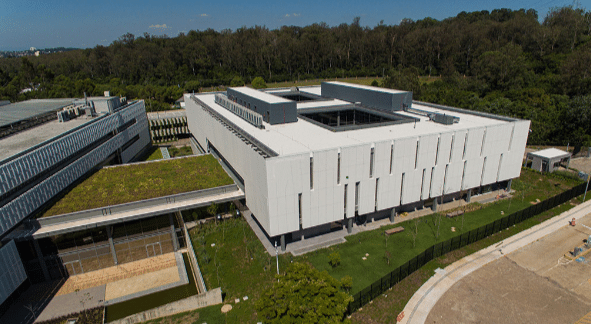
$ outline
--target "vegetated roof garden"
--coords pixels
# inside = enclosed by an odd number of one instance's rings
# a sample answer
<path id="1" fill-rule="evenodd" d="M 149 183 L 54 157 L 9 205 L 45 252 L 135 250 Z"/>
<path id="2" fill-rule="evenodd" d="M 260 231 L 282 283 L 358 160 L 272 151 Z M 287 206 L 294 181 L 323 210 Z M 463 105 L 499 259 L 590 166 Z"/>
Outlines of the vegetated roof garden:
<path id="1" fill-rule="evenodd" d="M 58 201 L 40 216 L 44 217 L 103 207 L 170 195 L 233 184 L 233 180 L 228 176 L 215 158 L 209 154 L 201 156 L 167 160 L 155 162 L 126 165 L 101 169 L 68 192 Z"/>

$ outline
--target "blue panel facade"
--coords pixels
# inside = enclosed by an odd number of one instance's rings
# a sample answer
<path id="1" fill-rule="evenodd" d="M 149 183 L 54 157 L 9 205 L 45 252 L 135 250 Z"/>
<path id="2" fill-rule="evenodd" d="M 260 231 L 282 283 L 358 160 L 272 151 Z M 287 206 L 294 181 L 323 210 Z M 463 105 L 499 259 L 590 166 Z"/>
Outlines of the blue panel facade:
<path id="1" fill-rule="evenodd" d="M 11 241 L 0 249 L 0 305 L 26 280 L 27 276 L 19 255 L 14 241 Z"/>

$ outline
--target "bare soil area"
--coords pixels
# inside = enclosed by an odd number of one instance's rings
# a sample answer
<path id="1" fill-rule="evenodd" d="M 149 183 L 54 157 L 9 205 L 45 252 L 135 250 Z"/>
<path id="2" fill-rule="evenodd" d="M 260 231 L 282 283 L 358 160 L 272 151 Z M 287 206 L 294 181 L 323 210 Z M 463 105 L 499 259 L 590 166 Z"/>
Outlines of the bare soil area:
<path id="1" fill-rule="evenodd" d="M 474 272 L 457 283 L 443 295 L 429 315 L 425 323 L 574 323 L 591 310 L 591 267 L 589 263 L 590 255 L 582 262 L 567 260 L 564 255 L 579 245 L 591 234 L 591 230 L 582 225 L 591 225 L 591 214 L 577 221 L 577 226 L 573 227 L 566 225 L 555 232 Z"/>

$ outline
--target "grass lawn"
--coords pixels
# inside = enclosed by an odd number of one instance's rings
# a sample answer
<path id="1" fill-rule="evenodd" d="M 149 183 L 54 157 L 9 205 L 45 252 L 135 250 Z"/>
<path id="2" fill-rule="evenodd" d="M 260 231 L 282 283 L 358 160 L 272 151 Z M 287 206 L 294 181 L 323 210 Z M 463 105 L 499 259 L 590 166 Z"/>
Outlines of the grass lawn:
<path id="1" fill-rule="evenodd" d="M 221 309 L 222 305 L 214 305 L 207 307 L 198 309 L 198 310 L 181 313 L 173 315 L 168 317 L 151 320 L 143 323 L 147 324 L 174 324 L 197 323 L 222 324 L 226 323 L 226 314 L 221 313 Z"/>
<path id="2" fill-rule="evenodd" d="M 172 157 L 179 157 L 193 155 L 193 154 L 192 150 L 190 146 L 184 146 L 180 148 L 174 147 L 170 147 L 168 148 L 169 154 Z"/>
<path id="3" fill-rule="evenodd" d="M 218 224 L 211 222 L 191 230 L 190 234 L 194 248 L 197 254 L 201 271 L 208 289 L 220 287 L 225 294 L 224 302 L 232 304 L 233 308 L 227 315 L 227 323 L 256 323 L 256 313 L 254 309 L 254 304 L 259 298 L 264 290 L 271 286 L 276 272 L 276 259 L 268 254 L 254 233 L 243 218 L 227 220 Z M 290 260 L 290 256 L 280 254 L 279 261 L 279 269 L 285 269 Z M 240 299 L 239 304 L 233 304 L 236 298 Z M 248 296 L 248 300 L 243 300 L 243 296 Z"/>
<path id="4" fill-rule="evenodd" d="M 457 217 L 450 219 L 441 214 L 435 214 L 412 220 L 387 226 L 377 230 L 369 231 L 346 237 L 347 242 L 324 249 L 318 250 L 302 256 L 303 260 L 310 262 L 316 269 L 328 271 L 333 277 L 339 280 L 346 275 L 353 276 L 353 287 L 351 293 L 355 294 L 399 266 L 421 253 L 427 248 L 438 242 L 444 241 L 508 215 L 513 212 L 526 208 L 538 199 L 543 200 L 574 186 L 580 182 L 574 179 L 557 176 L 546 176 L 528 169 L 524 169 L 520 178 L 514 181 L 513 188 L 517 190 L 513 199 L 500 201 L 489 205 L 482 209 L 465 214 L 463 218 Z M 330 266 L 328 255 L 335 251 L 339 253 L 341 258 L 341 264 L 334 268 Z M 385 229 L 403 225 L 405 231 L 386 238 L 384 234 Z M 390 263 L 386 257 L 386 251 L 390 252 Z M 416 233 L 416 240 L 413 245 L 413 232 Z M 361 259 L 368 253 L 367 260 Z M 455 227 L 456 231 L 452 232 L 451 227 Z M 437 234 L 439 220 L 439 237 Z"/>
<path id="5" fill-rule="evenodd" d="M 159 160 L 163 158 L 162 153 L 159 147 L 152 147 L 155 149 L 150 154 L 145 160 L 146 161 L 148 161 Z"/>
<path id="6" fill-rule="evenodd" d="M 185 252 L 183 256 L 189 282 L 187 284 L 169 289 L 145 296 L 118 303 L 107 307 L 106 310 L 105 323 L 119 319 L 169 303 L 189 297 L 197 294 L 197 290 L 188 258 Z"/>
<path id="7" fill-rule="evenodd" d="M 101 169 L 68 192 L 56 203 L 43 213 L 41 217 L 56 215 L 95 208 L 181 193 L 232 184 L 233 180 L 228 176 L 214 157 L 209 155 L 180 159 L 166 160 L 150 163 L 133 164 Z"/>

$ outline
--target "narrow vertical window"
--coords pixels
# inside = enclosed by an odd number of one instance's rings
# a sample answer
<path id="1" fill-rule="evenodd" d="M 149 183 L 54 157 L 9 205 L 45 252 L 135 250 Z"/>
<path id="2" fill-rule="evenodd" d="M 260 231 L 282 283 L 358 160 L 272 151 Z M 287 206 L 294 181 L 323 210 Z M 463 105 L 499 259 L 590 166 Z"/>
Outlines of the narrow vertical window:
<path id="1" fill-rule="evenodd" d="M 461 185 L 461 189 L 463 190 L 465 186 L 464 184 L 466 168 L 467 164 L 467 161 L 464 161 L 463 172 L 462 171 Z"/>
<path id="2" fill-rule="evenodd" d="M 513 125 L 510 138 L 508 147 L 508 151 L 511 151 L 512 145 L 512 143 L 514 135 L 515 126 Z"/>
<path id="3" fill-rule="evenodd" d="M 373 177 L 374 163 L 374 158 L 375 150 L 372 146 L 370 154 L 370 166 L 369 177 L 371 178 Z"/>
<path id="4" fill-rule="evenodd" d="M 379 178 L 376 178 L 375 195 L 375 202 L 374 200 L 375 211 L 379 210 L 378 209 L 378 192 L 379 182 Z"/>
<path id="5" fill-rule="evenodd" d="M 403 200 L 404 188 L 405 174 L 406 173 L 402 173 L 401 180 L 400 197 L 400 203 L 402 206 Z"/>
<path id="6" fill-rule="evenodd" d="M 447 164 L 445 168 L 444 175 L 444 179 L 442 189 L 442 195 L 444 195 L 446 191 L 446 188 L 447 176 L 449 164 Z"/>
<path id="7" fill-rule="evenodd" d="M 456 134 L 452 135 L 451 145 L 450 148 L 450 152 L 449 159 L 448 163 L 451 162 L 454 146 L 455 136 L 455 135 Z"/>
<path id="8" fill-rule="evenodd" d="M 345 184 L 344 187 L 344 214 L 346 218 L 347 212 L 347 194 L 348 184 Z"/>
<path id="9" fill-rule="evenodd" d="M 392 174 L 393 162 L 394 148 L 394 144 L 391 144 L 391 148 L 390 161 L 390 166 L 389 173 Z"/>
<path id="10" fill-rule="evenodd" d="M 465 160 L 466 151 L 468 139 L 468 133 L 466 133 L 464 144 L 463 155 L 462 154 L 462 159 Z"/>
<path id="11" fill-rule="evenodd" d="M 430 180 L 429 189 L 429 196 L 432 195 L 432 186 L 433 182 L 434 172 L 435 167 L 432 167 Z"/>
<path id="12" fill-rule="evenodd" d="M 299 222 L 300 230 L 304 229 L 303 228 L 302 213 L 302 193 L 299 193 L 298 196 L 298 202 L 299 218 Z"/>
<path id="13" fill-rule="evenodd" d="M 342 153 L 338 152 L 337 165 L 337 184 L 340 184 L 341 165 L 341 154 Z"/>
<path id="14" fill-rule="evenodd" d="M 420 141 L 418 140 L 417 140 L 415 156 L 415 169 L 417 168 L 418 160 L 419 150 L 420 146 L 419 148 Z"/>
<path id="15" fill-rule="evenodd" d="M 481 150 L 480 154 L 481 158 L 483 154 L 483 151 L 485 143 L 487 133 L 486 128 L 483 135 L 481 146 Z"/>
<path id="16" fill-rule="evenodd" d="M 435 161 L 435 165 L 437 165 L 438 161 L 438 155 L 439 151 L 440 143 L 441 138 L 439 136 L 438 139 L 436 151 Z"/>
<path id="17" fill-rule="evenodd" d="M 486 169 L 487 157 L 485 157 L 483 163 L 482 171 L 481 176 L 481 181 L 480 183 L 482 186 L 483 182 Z"/>
<path id="18" fill-rule="evenodd" d="M 422 176 L 421 184 L 420 195 L 420 199 L 423 199 L 423 197 L 424 183 L 425 179 L 426 169 L 423 169 Z"/>
<path id="19" fill-rule="evenodd" d="M 310 189 L 313 189 L 313 157 L 310 157 Z"/>
<path id="20" fill-rule="evenodd" d="M 500 155 L 500 156 L 498 168 L 496 180 L 498 182 L 500 177 L 500 173 L 503 159 L 503 154 Z"/>
<path id="21" fill-rule="evenodd" d="M 359 192 L 360 182 L 356 182 L 355 187 L 355 209 L 356 213 L 358 211 L 359 203 Z"/>

